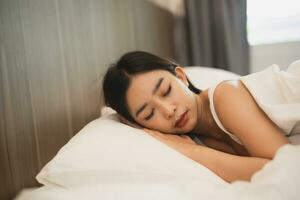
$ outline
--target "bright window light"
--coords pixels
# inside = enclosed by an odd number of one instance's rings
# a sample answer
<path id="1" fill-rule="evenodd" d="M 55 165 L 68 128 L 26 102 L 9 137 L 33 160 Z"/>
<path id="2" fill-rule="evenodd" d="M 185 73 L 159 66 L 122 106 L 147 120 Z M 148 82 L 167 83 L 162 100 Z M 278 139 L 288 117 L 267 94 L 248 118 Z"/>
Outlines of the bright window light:
<path id="1" fill-rule="evenodd" d="M 265 44 L 285 42 L 296 41 L 300 41 L 300 0 L 247 0 L 247 22 L 248 42 L 252 45 Z"/>

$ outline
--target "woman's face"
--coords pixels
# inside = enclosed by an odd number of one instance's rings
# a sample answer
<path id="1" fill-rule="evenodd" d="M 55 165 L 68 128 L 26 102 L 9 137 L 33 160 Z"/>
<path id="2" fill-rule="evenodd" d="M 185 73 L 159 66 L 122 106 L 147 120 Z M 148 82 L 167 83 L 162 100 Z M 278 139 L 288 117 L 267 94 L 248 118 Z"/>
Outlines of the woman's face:
<path id="1" fill-rule="evenodd" d="M 131 83 L 128 89 L 126 98 L 128 103 L 129 111 L 134 119 L 141 125 L 148 128 L 160 131 L 165 133 L 180 134 L 186 133 L 191 131 L 197 126 L 197 94 L 193 93 L 188 87 L 188 82 L 182 67 L 176 67 L 176 76 L 165 70 L 156 70 L 136 75 L 132 77 Z M 176 124 L 181 117 L 181 122 Z M 186 115 L 182 114 L 186 113 Z"/>

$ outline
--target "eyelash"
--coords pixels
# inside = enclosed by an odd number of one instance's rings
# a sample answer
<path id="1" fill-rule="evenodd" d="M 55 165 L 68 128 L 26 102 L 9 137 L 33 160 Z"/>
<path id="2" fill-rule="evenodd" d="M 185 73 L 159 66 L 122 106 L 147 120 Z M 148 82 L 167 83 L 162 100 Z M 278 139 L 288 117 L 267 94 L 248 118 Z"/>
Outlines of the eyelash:
<path id="1" fill-rule="evenodd" d="M 171 91 L 172 88 L 170 84 L 169 87 L 166 93 L 162 95 L 164 96 L 162 97 L 165 97 L 169 95 Z M 152 108 L 151 114 L 145 118 L 145 120 L 149 120 L 154 114 L 154 108 Z"/>
<path id="2" fill-rule="evenodd" d="M 172 88 L 170 84 L 169 87 L 166 93 L 162 95 L 164 96 L 162 97 L 168 96 L 171 91 Z"/>
<path id="3" fill-rule="evenodd" d="M 145 118 L 145 120 L 149 120 L 154 114 L 154 108 L 152 108 L 151 114 Z"/>

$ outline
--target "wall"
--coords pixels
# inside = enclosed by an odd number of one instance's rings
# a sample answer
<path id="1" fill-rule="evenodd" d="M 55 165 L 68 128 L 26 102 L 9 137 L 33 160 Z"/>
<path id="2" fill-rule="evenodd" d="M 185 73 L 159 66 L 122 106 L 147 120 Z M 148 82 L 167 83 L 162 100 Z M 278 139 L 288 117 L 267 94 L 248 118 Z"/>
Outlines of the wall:
<path id="1" fill-rule="evenodd" d="M 170 13 L 146 1 L 132 0 L 67 0 L 63 1 L 55 0 L 0 0 L 0 160 L 0 199 L 11 199 L 21 188 L 36 186 L 35 176 L 39 171 L 71 137 L 86 124 L 100 115 L 101 100 L 100 89 L 101 78 L 109 63 L 114 62 L 122 54 L 131 50 L 144 50 L 163 56 L 174 57 L 173 34 L 173 18 Z"/>
<path id="2" fill-rule="evenodd" d="M 256 72 L 262 70 L 266 67 L 273 64 L 278 64 L 281 69 L 286 69 L 289 64 L 294 61 L 298 59 L 300 59 L 300 41 L 295 41 L 297 42 L 288 42 L 269 44 L 252 46 L 250 47 L 251 67 L 251 73 Z"/>

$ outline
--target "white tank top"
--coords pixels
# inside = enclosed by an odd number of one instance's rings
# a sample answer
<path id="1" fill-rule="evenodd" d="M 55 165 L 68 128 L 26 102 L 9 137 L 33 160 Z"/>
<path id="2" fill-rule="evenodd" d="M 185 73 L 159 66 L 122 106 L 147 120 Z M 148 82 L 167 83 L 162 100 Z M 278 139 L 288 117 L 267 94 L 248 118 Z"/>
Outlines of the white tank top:
<path id="1" fill-rule="evenodd" d="M 261 71 L 240 77 L 240 79 L 247 88 L 255 100 L 258 105 L 267 115 L 283 132 L 287 136 L 298 134 L 300 134 L 300 60 L 294 62 L 288 67 L 286 71 L 282 71 L 277 65 L 272 65 Z M 243 145 L 238 137 L 226 130 L 220 121 L 215 110 L 213 96 L 215 89 L 222 81 L 208 89 L 208 95 L 211 113 L 217 125 L 235 141 L 240 144 Z"/>

